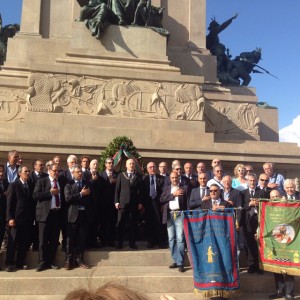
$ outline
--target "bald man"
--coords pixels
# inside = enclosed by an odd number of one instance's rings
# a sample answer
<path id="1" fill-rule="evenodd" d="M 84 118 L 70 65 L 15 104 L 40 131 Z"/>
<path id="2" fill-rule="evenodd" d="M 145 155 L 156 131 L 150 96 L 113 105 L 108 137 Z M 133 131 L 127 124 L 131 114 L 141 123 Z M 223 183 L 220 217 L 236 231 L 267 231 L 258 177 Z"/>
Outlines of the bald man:
<path id="1" fill-rule="evenodd" d="M 117 180 L 115 194 L 115 206 L 118 211 L 117 232 L 117 240 L 118 242 L 116 248 L 119 249 L 123 248 L 123 239 L 126 225 L 128 224 L 129 245 L 131 249 L 137 249 L 135 242 L 136 238 L 137 224 L 137 220 L 139 211 L 143 209 L 143 193 L 142 178 L 141 174 L 136 173 L 135 167 L 135 163 L 133 159 L 128 159 L 126 162 L 126 171 L 119 174 Z"/>

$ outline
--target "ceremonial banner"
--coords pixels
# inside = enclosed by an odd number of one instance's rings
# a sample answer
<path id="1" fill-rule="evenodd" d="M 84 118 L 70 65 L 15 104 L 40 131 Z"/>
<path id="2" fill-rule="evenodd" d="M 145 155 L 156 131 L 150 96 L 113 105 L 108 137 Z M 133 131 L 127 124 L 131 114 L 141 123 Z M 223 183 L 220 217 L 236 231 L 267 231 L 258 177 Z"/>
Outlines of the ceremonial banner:
<path id="1" fill-rule="evenodd" d="M 209 297 L 214 296 L 229 296 L 232 292 L 240 288 L 237 255 L 234 209 L 226 209 L 222 211 L 205 211 L 201 210 L 189 211 L 184 211 L 184 231 L 186 239 L 194 274 L 194 287 L 198 290 L 205 292 L 205 296 Z"/>
<path id="2" fill-rule="evenodd" d="M 273 202 L 261 202 L 259 208 L 259 228 L 258 232 L 260 257 L 261 261 L 260 266 L 261 269 L 277 273 L 286 273 L 290 275 L 300 275 L 300 236 L 299 232 L 300 226 L 300 202 Z"/>

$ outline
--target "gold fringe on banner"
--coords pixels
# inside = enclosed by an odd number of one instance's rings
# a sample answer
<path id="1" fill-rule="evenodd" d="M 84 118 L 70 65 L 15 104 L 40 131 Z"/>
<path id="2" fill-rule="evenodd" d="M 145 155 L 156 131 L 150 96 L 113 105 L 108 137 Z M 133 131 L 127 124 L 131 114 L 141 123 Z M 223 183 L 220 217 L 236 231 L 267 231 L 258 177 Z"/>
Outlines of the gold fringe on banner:
<path id="1" fill-rule="evenodd" d="M 241 293 L 239 291 L 235 291 L 219 290 L 214 290 L 200 291 L 195 288 L 195 294 L 200 294 L 205 298 L 218 297 L 222 297 L 227 298 L 236 297 L 236 296 Z M 197 293 L 196 291 L 197 290 Z"/>
<path id="2" fill-rule="evenodd" d="M 259 265 L 260 269 L 271 272 L 276 273 L 282 274 L 286 274 L 296 276 L 300 276 L 300 269 L 296 268 L 284 268 L 284 267 L 267 264 L 264 264 L 260 263 Z"/>

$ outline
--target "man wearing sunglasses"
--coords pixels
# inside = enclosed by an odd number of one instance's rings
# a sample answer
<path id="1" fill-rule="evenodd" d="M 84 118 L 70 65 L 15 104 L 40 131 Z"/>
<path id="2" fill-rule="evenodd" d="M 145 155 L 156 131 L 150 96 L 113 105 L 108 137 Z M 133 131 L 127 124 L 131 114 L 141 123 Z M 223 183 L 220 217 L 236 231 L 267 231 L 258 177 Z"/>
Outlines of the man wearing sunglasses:
<path id="1" fill-rule="evenodd" d="M 270 197 L 270 193 L 272 190 L 272 188 L 268 187 L 269 179 L 269 178 L 266 174 L 262 173 L 259 177 L 258 186 L 262 192 L 261 197 L 261 198 L 265 198 L 269 199 Z"/>
<path id="2" fill-rule="evenodd" d="M 214 177 L 208 181 L 207 186 L 209 187 L 213 184 L 217 184 L 221 190 L 222 189 L 223 189 L 222 179 L 224 175 L 223 169 L 221 165 L 219 164 L 213 168 L 213 171 Z"/>
<path id="3" fill-rule="evenodd" d="M 214 167 L 217 166 L 221 166 L 221 160 L 217 158 L 215 158 L 212 160 L 211 167 L 212 165 L 212 170 L 207 173 L 208 175 L 208 180 L 209 180 L 213 179 L 215 175 L 214 174 Z"/>
<path id="4" fill-rule="evenodd" d="M 211 210 L 222 209 L 232 207 L 233 207 L 230 203 L 229 201 L 225 201 L 222 199 L 221 198 L 221 191 L 220 187 L 216 184 L 212 184 L 209 189 L 210 195 L 211 200 L 202 201 L 201 205 L 201 209 L 213 209 Z"/>

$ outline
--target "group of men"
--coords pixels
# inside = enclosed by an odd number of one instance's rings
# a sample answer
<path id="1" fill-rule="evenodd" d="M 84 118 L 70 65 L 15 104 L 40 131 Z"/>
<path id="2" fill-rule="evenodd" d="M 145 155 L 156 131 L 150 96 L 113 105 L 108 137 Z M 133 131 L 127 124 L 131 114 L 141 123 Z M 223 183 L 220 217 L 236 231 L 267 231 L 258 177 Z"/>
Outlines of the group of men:
<path id="1" fill-rule="evenodd" d="M 0 243 L 6 231 L 8 243 L 7 247 L 6 264 L 7 271 L 27 268 L 25 261 L 26 252 L 30 246 L 39 250 L 39 260 L 36 271 L 41 271 L 48 268 L 58 269 L 54 262 L 61 232 L 63 237 L 62 244 L 66 252 L 65 269 L 69 270 L 77 265 L 83 268 L 90 268 L 85 264 L 83 254 L 86 247 L 97 247 L 99 238 L 103 246 L 114 246 L 118 249 L 122 249 L 124 240 L 128 240 L 130 248 L 137 249 L 136 241 L 139 234 L 146 239 L 148 249 L 157 246 L 164 248 L 168 242 L 173 261 L 169 268 L 178 268 L 179 272 L 184 272 L 184 255 L 185 243 L 181 215 L 176 212 L 188 209 L 214 209 L 226 207 L 236 207 L 237 228 L 240 248 L 245 246 L 248 255 L 249 273 L 263 273 L 258 267 L 258 250 L 255 236 L 258 224 L 257 214 L 258 198 L 280 197 L 299 199 L 299 193 L 295 191 L 295 184 L 293 180 L 284 180 L 283 176 L 275 173 L 271 163 L 265 163 L 261 174 L 257 177 L 250 164 L 243 166 L 246 180 L 245 188 L 232 188 L 232 177 L 225 174 L 220 159 L 212 160 L 212 171 L 207 171 L 205 163 L 199 161 L 195 174 L 192 163 L 185 162 L 183 169 L 179 160 L 173 160 L 170 175 L 166 161 L 160 162 L 158 166 L 153 162 L 147 163 L 147 176 L 136 172 L 136 160 L 131 158 L 126 161 L 126 170 L 118 174 L 114 171 L 113 158 L 108 158 L 105 162 L 105 171 L 99 172 L 98 161 L 82 155 L 80 163 L 75 155 L 70 155 L 67 160 L 67 168 L 62 170 L 60 157 L 56 156 L 46 164 L 46 169 L 43 161 L 39 158 L 33 162 L 33 170 L 24 165 L 19 165 L 20 154 L 15 150 L 8 153 L 8 162 L 4 165 L 0 165 L 0 209 Z M 288 296 L 294 292 L 285 287 Z M 283 294 L 282 289 L 277 294 Z M 16 249 L 17 255 L 14 261 Z"/>

